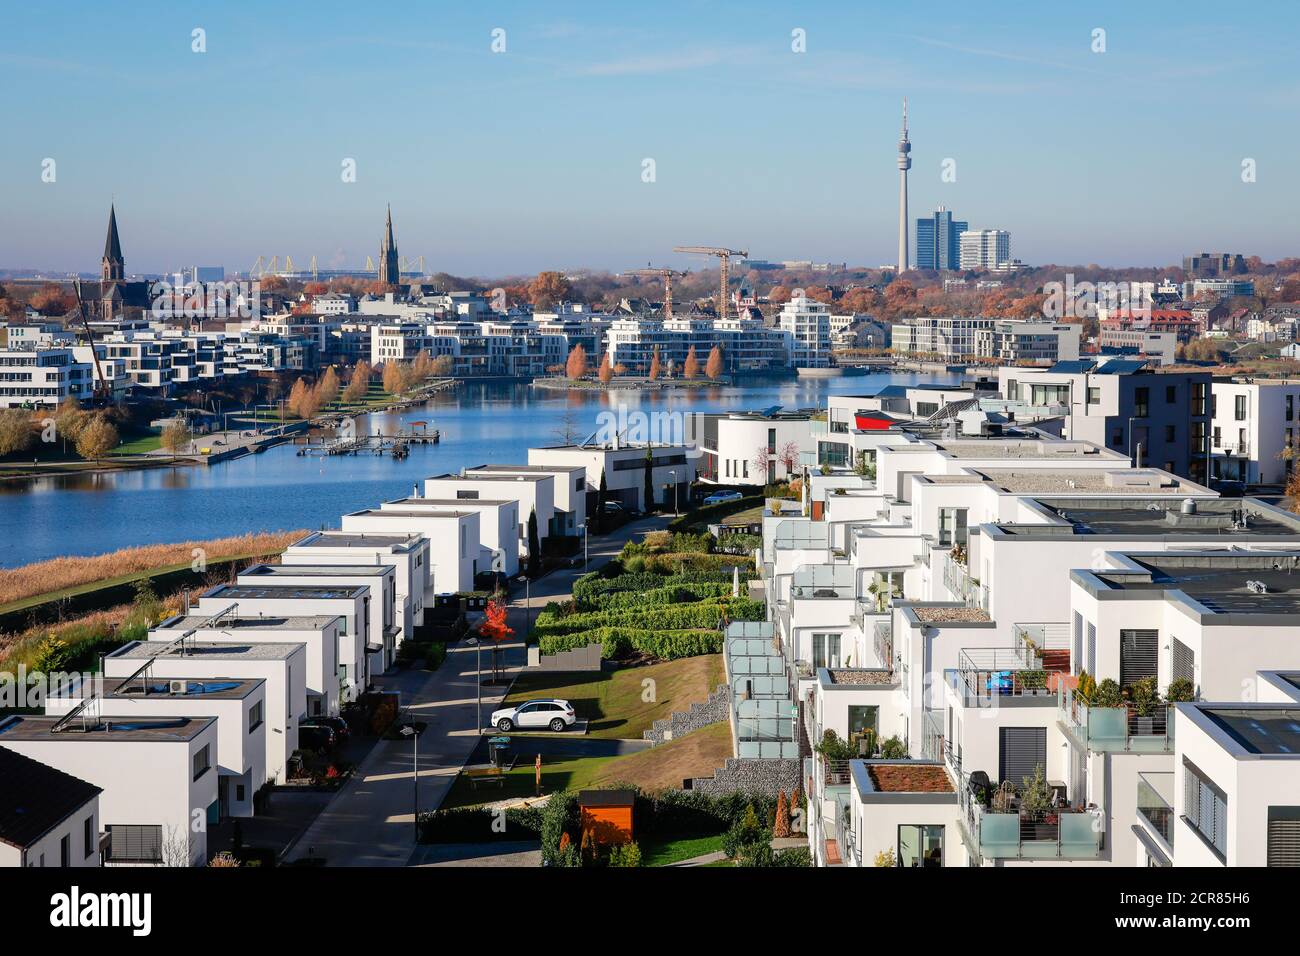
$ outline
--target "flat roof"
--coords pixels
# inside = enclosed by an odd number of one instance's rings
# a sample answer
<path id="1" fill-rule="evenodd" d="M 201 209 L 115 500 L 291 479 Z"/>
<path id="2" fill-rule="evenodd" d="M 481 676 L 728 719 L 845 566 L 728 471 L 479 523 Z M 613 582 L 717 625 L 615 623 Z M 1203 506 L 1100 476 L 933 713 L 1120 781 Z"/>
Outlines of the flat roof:
<path id="1" fill-rule="evenodd" d="M 368 532 L 340 531 L 328 531 L 324 532 L 314 532 L 307 538 L 292 545 L 291 548 L 308 547 L 354 547 L 361 548 L 401 546 L 410 544 L 420 537 L 419 533 L 401 534 L 392 534 Z"/>
<path id="2" fill-rule="evenodd" d="M 1018 469 L 982 468 L 977 472 L 1007 492 L 1018 494 L 1051 494 L 1092 493 L 1122 495 L 1171 496 L 1185 496 L 1189 494 L 1206 494 L 1208 489 L 1168 473 L 1155 469 L 1100 468 L 1040 469 Z"/>
<path id="3" fill-rule="evenodd" d="M 539 482 L 550 476 L 539 474 L 521 474 L 517 475 L 505 474 L 478 474 L 456 475 L 447 474 L 427 478 L 426 481 L 445 481 L 449 482 L 466 481 L 494 481 L 505 482 L 522 481 Z"/>
<path id="4" fill-rule="evenodd" d="M 216 723 L 216 717 L 136 718 L 102 718 L 88 723 L 89 729 L 83 730 L 79 720 L 74 720 L 65 725 L 66 729 L 56 733 L 50 729 L 62 718 L 51 716 L 17 716 L 0 724 L 0 743 L 11 741 L 40 741 L 85 740 L 161 742 L 185 742 L 191 740 Z"/>
<path id="5" fill-rule="evenodd" d="M 584 465 L 572 465 L 556 463 L 551 465 L 512 465 L 492 464 L 480 465 L 465 470 L 469 472 L 498 471 L 503 472 L 526 472 L 547 473 L 557 471 L 571 471 L 586 470 Z"/>
<path id="6" fill-rule="evenodd" d="M 344 517 L 359 516 L 404 517 L 441 518 L 451 518 L 466 517 L 472 514 L 477 515 L 477 512 L 417 510 L 385 509 L 365 509 L 344 516 Z"/>
<path id="7" fill-rule="evenodd" d="M 469 507 L 475 505 L 503 506 L 517 503 L 517 499 L 483 499 L 479 498 L 469 499 L 429 498 L 422 497 L 416 498 L 408 497 L 393 500 L 387 504 L 425 504 L 441 506 L 462 506 Z M 384 509 L 390 511 L 396 509 Z"/>
<path id="8" fill-rule="evenodd" d="M 1185 593 L 1215 614 L 1264 614 L 1288 615 L 1300 613 L 1300 550 L 1290 554 L 1271 554 L 1263 552 L 1227 554 L 1152 554 L 1128 557 L 1151 573 L 1144 575 L 1118 569 L 1093 572 L 1112 590 L 1161 592 L 1175 590 Z"/>
<path id="9" fill-rule="evenodd" d="M 1115 458 L 1120 457 L 1094 446 L 1080 442 L 1047 441 L 1034 439 L 1019 439 L 1008 441 L 995 439 L 946 441 L 939 439 L 930 439 L 937 449 L 955 458 L 962 459 L 1040 459 Z"/>
<path id="10" fill-rule="evenodd" d="M 150 675 L 145 678 L 137 678 L 129 681 L 125 678 L 103 678 L 103 696 L 136 699 L 196 699 L 237 700 L 244 699 L 266 683 L 262 678 L 207 677 L 197 678 Z M 172 680 L 185 681 L 185 692 L 172 692 Z"/>
<path id="11" fill-rule="evenodd" d="M 381 576 L 395 573 L 394 566 L 387 564 L 359 565 L 279 565 L 264 564 L 251 567 L 239 572 L 240 575 L 293 576 Z"/>
<path id="12" fill-rule="evenodd" d="M 219 585 L 201 596 L 206 598 L 255 599 L 267 598 L 274 599 L 319 599 L 319 600 L 356 598 L 368 590 L 366 586 L 347 587 L 343 586 L 275 585 Z"/>
<path id="13" fill-rule="evenodd" d="M 1300 755 L 1300 707 L 1252 708 L 1234 708 L 1230 706 L 1201 706 L 1200 712 L 1250 753 L 1272 755 Z"/>
<path id="14" fill-rule="evenodd" d="M 1300 519 L 1252 499 L 1195 498 L 1195 513 L 1184 515 L 1180 502 L 1134 497 L 1119 499 L 1088 499 L 1077 501 L 1040 501 L 1041 505 L 1070 524 L 1075 535 L 1129 535 L 1147 537 L 1180 536 L 1222 538 L 1228 543 L 1235 539 L 1258 537 L 1281 537 L 1291 539 L 1300 547 Z M 1032 526 L 1019 526 L 1024 530 L 1032 530 Z"/>
<path id="15" fill-rule="evenodd" d="M 226 643 L 221 642 L 187 641 L 184 649 L 175 648 L 165 653 L 161 652 L 164 645 L 160 642 L 141 641 L 124 647 L 107 656 L 115 659 L 138 660 L 143 661 L 155 658 L 168 660 L 177 659 L 283 660 L 303 651 L 304 644 L 288 642 Z"/>
<path id="16" fill-rule="evenodd" d="M 222 617 L 219 623 L 213 623 L 210 615 L 193 614 L 169 619 L 157 625 L 155 629 L 167 629 L 186 630 L 194 628 L 213 631 L 256 630 L 300 630 L 304 631 L 321 630 L 340 619 L 338 615 L 287 615 Z"/>

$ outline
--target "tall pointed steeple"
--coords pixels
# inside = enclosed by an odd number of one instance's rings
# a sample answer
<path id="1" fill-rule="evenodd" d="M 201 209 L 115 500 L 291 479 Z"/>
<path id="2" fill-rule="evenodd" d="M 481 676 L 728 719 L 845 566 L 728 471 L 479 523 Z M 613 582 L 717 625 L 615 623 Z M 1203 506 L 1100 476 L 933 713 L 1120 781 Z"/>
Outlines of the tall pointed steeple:
<path id="1" fill-rule="evenodd" d="M 110 216 L 103 258 L 101 264 L 101 278 L 102 282 L 124 281 L 124 262 L 115 215 L 115 203 L 110 207 Z"/>
<path id="2" fill-rule="evenodd" d="M 398 253 L 393 234 L 390 203 L 388 207 L 385 232 L 381 244 L 377 277 L 379 282 L 388 285 L 397 285 L 400 280 L 400 273 Z"/>

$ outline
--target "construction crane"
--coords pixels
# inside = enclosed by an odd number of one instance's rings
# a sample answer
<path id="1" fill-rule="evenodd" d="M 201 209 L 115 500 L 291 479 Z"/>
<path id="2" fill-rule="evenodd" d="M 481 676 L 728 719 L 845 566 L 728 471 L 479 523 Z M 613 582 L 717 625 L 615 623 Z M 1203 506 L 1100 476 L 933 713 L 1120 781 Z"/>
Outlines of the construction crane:
<path id="1" fill-rule="evenodd" d="M 672 305 L 672 286 L 673 278 L 685 276 L 687 272 L 655 268 L 624 270 L 623 275 L 643 277 L 658 277 L 664 279 L 664 317 L 670 320 L 673 316 Z"/>
<path id="2" fill-rule="evenodd" d="M 720 287 L 719 318 L 725 319 L 727 315 L 727 304 L 729 277 L 729 258 L 734 255 L 747 257 L 749 253 L 745 250 L 736 250 L 718 247 L 690 246 L 674 247 L 674 252 L 681 253 L 699 254 L 717 256 L 720 260 Z"/>

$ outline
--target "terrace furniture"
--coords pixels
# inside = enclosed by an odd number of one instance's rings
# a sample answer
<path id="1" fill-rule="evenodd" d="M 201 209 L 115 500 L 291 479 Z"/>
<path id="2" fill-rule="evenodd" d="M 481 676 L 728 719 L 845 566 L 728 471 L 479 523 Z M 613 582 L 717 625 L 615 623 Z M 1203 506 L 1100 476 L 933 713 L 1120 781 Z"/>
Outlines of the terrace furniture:
<path id="1" fill-rule="evenodd" d="M 465 771 L 472 789 L 477 789 L 480 784 L 484 785 L 493 784 L 500 788 L 504 786 L 504 773 L 501 767 L 489 767 L 472 769 Z"/>

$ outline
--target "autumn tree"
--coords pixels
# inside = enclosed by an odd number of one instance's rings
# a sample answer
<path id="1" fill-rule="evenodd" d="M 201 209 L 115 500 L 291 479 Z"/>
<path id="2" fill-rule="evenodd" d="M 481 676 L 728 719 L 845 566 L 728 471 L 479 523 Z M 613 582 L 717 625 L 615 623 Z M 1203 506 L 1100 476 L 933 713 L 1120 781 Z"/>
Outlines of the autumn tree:
<path id="1" fill-rule="evenodd" d="M 338 398 L 340 391 L 340 383 L 339 378 L 334 368 L 330 365 L 319 379 L 316 386 L 316 399 L 319 407 L 327 407 Z"/>
<path id="2" fill-rule="evenodd" d="M 587 353 L 583 345 L 579 343 L 574 345 L 566 361 L 565 372 L 566 376 L 569 380 L 576 381 L 585 377 L 588 371 Z"/>
<path id="3" fill-rule="evenodd" d="M 80 430 L 89 419 L 89 414 L 81 409 L 77 399 L 73 396 L 69 395 L 57 408 L 54 415 L 56 434 L 66 440 L 75 442 L 76 437 Z"/>
<path id="4" fill-rule="evenodd" d="M 687 380 L 693 380 L 699 375 L 699 364 L 695 352 L 694 346 L 691 346 L 683 363 L 683 377 Z"/>
<path id="5" fill-rule="evenodd" d="M 75 297 L 57 283 L 49 282 L 44 284 L 34 293 L 29 301 L 31 306 L 44 315 L 62 315 L 71 310 L 75 303 Z"/>
<path id="6" fill-rule="evenodd" d="M 549 309 L 566 300 L 571 292 L 571 286 L 569 282 L 561 273 L 553 271 L 542 271 L 528 285 L 528 299 L 536 309 Z"/>
<path id="7" fill-rule="evenodd" d="M 769 302 L 774 305 L 780 305 L 789 302 L 791 298 L 791 293 L 790 289 L 783 285 L 779 285 L 772 288 L 768 295 Z"/>
<path id="8" fill-rule="evenodd" d="M 344 400 L 348 402 L 359 402 L 365 399 L 369 389 L 371 374 L 371 366 L 364 360 L 357 363 L 350 378 L 347 386 L 343 393 Z"/>
<path id="9" fill-rule="evenodd" d="M 648 379 L 651 381 L 657 380 L 661 372 L 661 363 L 658 349 L 654 348 L 648 372 Z"/>
<path id="10" fill-rule="evenodd" d="M 793 474 L 799 462 L 799 455 L 800 451 L 798 443 L 794 440 L 785 442 L 778 450 L 776 456 L 778 460 L 785 468 L 787 476 Z"/>
<path id="11" fill-rule="evenodd" d="M 723 373 L 723 352 L 720 345 L 715 345 L 711 350 L 706 363 L 705 374 L 711 380 L 716 381 Z"/>
<path id="12" fill-rule="evenodd" d="M 193 439 L 193 434 L 183 418 L 177 418 L 168 422 L 162 429 L 160 440 L 161 447 L 174 455 L 178 454 L 187 447 Z"/>
<path id="13" fill-rule="evenodd" d="M 613 371 L 610 360 L 609 353 L 605 352 L 602 357 L 598 372 L 598 378 L 604 385 L 608 385 L 613 377 Z"/>
<path id="14" fill-rule="evenodd" d="M 102 415 L 95 415 L 80 431 L 75 442 L 76 451 L 83 459 L 97 461 L 106 456 L 119 442 L 119 436 L 116 428 Z"/>
<path id="15" fill-rule="evenodd" d="M 507 623 L 507 610 L 505 604 L 496 600 L 490 600 L 486 606 L 484 619 L 478 628 L 480 636 L 486 638 L 492 642 L 493 685 L 497 680 L 498 675 L 497 664 L 497 656 L 501 645 L 514 635 L 514 631 Z"/>
<path id="16" fill-rule="evenodd" d="M 394 360 L 384 363 L 382 382 L 384 390 L 390 394 L 395 396 L 399 395 L 404 391 L 406 383 L 406 377 L 403 371 L 402 364 Z"/>
<path id="17" fill-rule="evenodd" d="M 288 410 L 295 415 L 301 418 L 308 417 L 301 411 L 309 390 L 304 378 L 299 378 L 294 383 L 286 403 Z"/>
<path id="18" fill-rule="evenodd" d="M 27 450 L 31 445 L 33 440 L 30 413 L 18 408 L 11 408 L 0 411 L 0 456 L 7 455 Z"/>
<path id="19" fill-rule="evenodd" d="M 451 355 L 445 354 L 434 357 L 430 367 L 430 372 L 433 377 L 443 378 L 450 377 L 454 369 L 454 363 Z"/>

